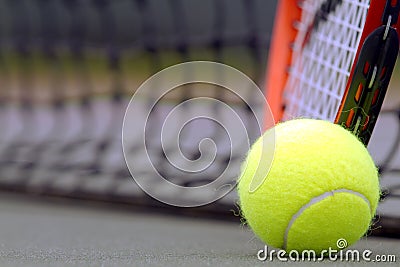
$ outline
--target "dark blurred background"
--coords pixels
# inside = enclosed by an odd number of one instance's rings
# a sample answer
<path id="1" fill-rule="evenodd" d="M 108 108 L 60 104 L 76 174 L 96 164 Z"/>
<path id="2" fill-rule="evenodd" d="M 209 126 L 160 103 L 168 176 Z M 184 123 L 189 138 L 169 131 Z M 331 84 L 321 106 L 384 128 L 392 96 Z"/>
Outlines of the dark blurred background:
<path id="1" fill-rule="evenodd" d="M 227 64 L 243 72 L 262 87 L 268 50 L 275 10 L 276 1 L 246 0 L 191 1 L 111 0 L 80 1 L 76 0 L 0 0 L 0 190 L 43 196 L 53 196 L 124 203 L 140 206 L 167 206 L 147 196 L 133 181 L 123 158 L 121 142 L 122 120 L 129 100 L 140 85 L 149 77 L 164 68 L 179 63 L 195 60 L 206 60 Z M 254 115 L 250 107 L 231 92 L 212 85 L 179 87 L 160 100 L 154 112 L 156 119 L 149 121 L 151 135 L 145 138 L 150 147 L 150 155 L 158 167 L 158 171 L 167 179 L 181 186 L 195 186 L 209 183 L 221 175 L 229 161 L 233 162 L 234 170 L 224 174 L 233 185 L 238 174 L 240 163 L 248 148 L 242 144 L 231 154 L 225 155 L 227 149 L 219 148 L 217 154 L 224 154 L 212 167 L 191 177 L 167 162 L 165 154 L 158 146 L 161 122 L 173 107 L 189 99 L 203 96 L 215 98 L 233 107 L 246 126 L 252 143 L 261 132 L 254 124 Z M 201 119 L 189 124 L 179 142 L 188 158 L 195 159 L 199 157 L 199 140 L 210 137 L 217 144 L 229 144 L 229 137 L 219 125 Z M 196 212 L 204 210 L 206 214 L 224 214 L 230 216 L 236 197 L 234 193 L 211 206 L 199 208 Z M 231 118 L 223 115 L 215 106 L 207 107 L 222 124 L 231 122 Z M 150 90 L 143 98 L 144 107 L 152 105 L 155 90 Z M 200 106 L 186 105 L 183 113 L 196 113 Z M 145 156 L 135 146 L 126 150 L 139 157 Z M 192 197 L 165 191 L 167 198 Z M 140 176 L 152 176 L 151 170 L 141 170 Z M 152 187 L 161 186 L 153 179 L 149 178 Z M 253 106 L 263 108 L 254 101 Z M 244 144 L 248 140 L 235 140 Z M 193 132 L 198 133 L 197 137 L 193 137 Z M 186 209 L 176 209 L 182 212 Z"/>

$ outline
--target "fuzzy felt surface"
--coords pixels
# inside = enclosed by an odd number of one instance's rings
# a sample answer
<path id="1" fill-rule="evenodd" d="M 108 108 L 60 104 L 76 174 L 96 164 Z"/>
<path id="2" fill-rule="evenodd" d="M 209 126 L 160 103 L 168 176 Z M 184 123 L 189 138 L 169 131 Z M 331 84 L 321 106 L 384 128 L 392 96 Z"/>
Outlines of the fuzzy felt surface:
<path id="1" fill-rule="evenodd" d="M 352 134 L 340 126 L 326 121 L 309 119 L 296 119 L 279 124 L 267 132 L 255 142 L 242 166 L 242 173 L 238 182 L 238 189 L 241 211 L 247 222 L 256 235 L 268 245 L 278 248 L 301 250 L 308 249 L 322 250 L 329 247 L 336 248 L 336 240 L 343 237 L 350 245 L 358 240 L 368 229 L 377 207 L 380 192 L 377 169 L 365 146 Z M 299 214 L 297 213 L 314 198 L 336 190 L 338 191 L 310 205 Z M 273 153 L 272 165 L 268 166 L 259 160 L 264 153 L 269 154 Z M 253 179 L 263 182 L 255 191 L 249 189 Z M 262 145 L 275 139 L 275 151 L 265 151 L 269 146 Z M 266 174 L 257 170 L 264 168 L 270 170 Z M 261 174 L 266 177 L 256 177 Z M 343 193 L 339 190 L 349 190 Z"/>

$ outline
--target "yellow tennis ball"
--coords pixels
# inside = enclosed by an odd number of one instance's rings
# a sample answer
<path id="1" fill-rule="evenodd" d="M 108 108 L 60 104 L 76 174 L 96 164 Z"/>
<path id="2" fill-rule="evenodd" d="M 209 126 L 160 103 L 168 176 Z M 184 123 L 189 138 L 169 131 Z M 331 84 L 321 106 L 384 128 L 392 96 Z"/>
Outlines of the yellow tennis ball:
<path id="1" fill-rule="evenodd" d="M 238 189 L 241 211 L 249 226 L 260 239 L 270 246 L 288 251 L 295 250 L 299 251 L 313 250 L 318 254 L 330 248 L 336 250 L 343 248 L 343 243 L 350 245 L 354 243 L 368 231 L 377 207 L 380 192 L 377 169 L 365 146 L 350 132 L 338 125 L 326 121 L 309 119 L 298 119 L 282 123 L 267 131 L 253 145 L 242 167 L 242 172 L 238 182 Z M 274 153 L 272 165 L 268 166 L 259 161 L 262 153 Z M 275 135 L 275 151 L 262 151 L 271 146 L 262 145 L 271 141 Z M 257 170 L 270 167 L 269 172 L 263 177 L 257 177 Z M 252 180 L 261 183 L 257 188 L 252 184 Z"/>

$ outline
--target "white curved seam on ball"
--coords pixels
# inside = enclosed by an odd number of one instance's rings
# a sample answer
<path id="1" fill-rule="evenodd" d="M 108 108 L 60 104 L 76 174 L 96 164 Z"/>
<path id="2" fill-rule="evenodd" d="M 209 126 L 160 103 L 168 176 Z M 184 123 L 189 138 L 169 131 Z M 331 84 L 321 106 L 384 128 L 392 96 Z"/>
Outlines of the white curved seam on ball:
<path id="1" fill-rule="evenodd" d="M 296 220 L 304 211 L 305 210 L 311 206 L 323 200 L 328 197 L 332 196 L 336 193 L 348 193 L 352 194 L 361 198 L 368 204 L 369 210 L 371 209 L 370 201 L 362 194 L 358 192 L 352 190 L 346 189 L 338 189 L 327 192 L 326 192 L 318 196 L 311 199 L 308 203 L 304 205 L 293 215 L 286 228 L 284 236 L 283 249 L 286 250 L 287 246 L 287 240 L 289 232 L 292 226 Z"/>

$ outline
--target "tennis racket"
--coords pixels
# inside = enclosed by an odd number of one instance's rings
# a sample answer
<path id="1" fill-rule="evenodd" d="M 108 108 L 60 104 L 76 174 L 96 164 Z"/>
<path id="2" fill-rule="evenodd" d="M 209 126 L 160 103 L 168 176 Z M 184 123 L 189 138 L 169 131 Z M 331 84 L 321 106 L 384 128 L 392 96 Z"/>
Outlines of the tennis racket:
<path id="1" fill-rule="evenodd" d="M 366 146 L 369 141 L 383 102 L 398 54 L 399 46 L 399 16 L 400 1 L 392 0 L 327 0 L 323 1 L 309 0 L 302 1 L 280 1 L 277 12 L 273 41 L 271 45 L 266 87 L 268 100 L 276 120 L 285 120 L 298 117 L 308 117 L 328 120 L 339 124 L 353 132 Z"/>

